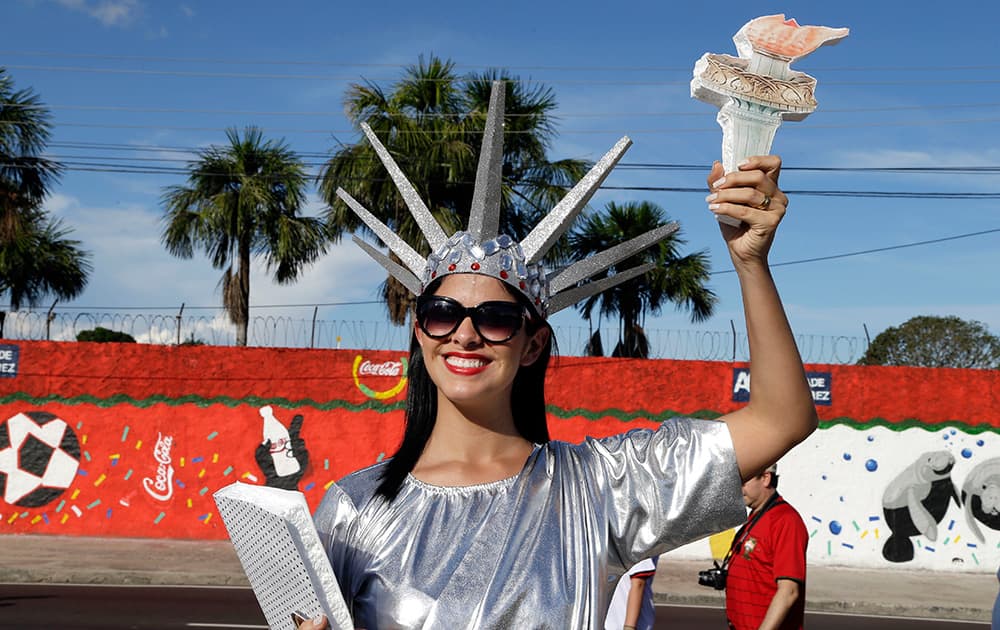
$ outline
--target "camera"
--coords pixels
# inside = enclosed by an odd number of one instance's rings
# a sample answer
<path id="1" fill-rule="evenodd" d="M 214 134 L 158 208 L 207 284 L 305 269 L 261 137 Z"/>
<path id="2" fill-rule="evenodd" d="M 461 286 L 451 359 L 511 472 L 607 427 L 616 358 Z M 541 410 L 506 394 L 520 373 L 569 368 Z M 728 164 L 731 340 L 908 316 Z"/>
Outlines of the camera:
<path id="1" fill-rule="evenodd" d="M 703 586 L 708 586 L 718 590 L 724 590 L 726 586 L 727 570 L 717 565 L 714 568 L 698 572 L 698 583 Z"/>

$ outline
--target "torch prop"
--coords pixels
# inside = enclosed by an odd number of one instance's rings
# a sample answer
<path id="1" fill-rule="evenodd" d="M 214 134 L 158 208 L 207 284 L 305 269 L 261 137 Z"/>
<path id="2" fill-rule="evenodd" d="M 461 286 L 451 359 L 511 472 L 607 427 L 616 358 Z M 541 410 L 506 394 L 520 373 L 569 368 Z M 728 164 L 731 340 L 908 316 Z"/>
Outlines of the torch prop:
<path id="1" fill-rule="evenodd" d="M 786 20 L 784 14 L 758 17 L 745 24 L 733 38 L 739 57 L 720 54 L 706 53 L 695 63 L 691 88 L 692 97 L 719 107 L 717 119 L 723 131 L 722 162 L 726 173 L 736 171 L 738 163 L 751 156 L 769 154 L 776 130 L 783 120 L 801 121 L 817 108 L 815 96 L 816 81 L 813 77 L 789 68 L 792 62 L 809 54 L 824 44 L 836 44 L 848 35 L 849 29 L 817 26 L 801 26 L 793 19 Z M 718 221 L 737 226 L 741 221 L 721 215 Z"/>

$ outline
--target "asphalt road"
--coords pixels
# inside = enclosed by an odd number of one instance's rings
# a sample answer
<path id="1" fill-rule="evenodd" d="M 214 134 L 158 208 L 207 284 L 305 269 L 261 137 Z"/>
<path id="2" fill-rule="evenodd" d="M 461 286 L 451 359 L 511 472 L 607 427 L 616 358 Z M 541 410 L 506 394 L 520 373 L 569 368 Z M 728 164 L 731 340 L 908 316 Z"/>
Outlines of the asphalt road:
<path id="1" fill-rule="evenodd" d="M 0 630 L 35 628 L 58 628 L 68 630 L 175 630 L 214 629 L 218 630 L 265 629 L 266 625 L 252 592 L 246 588 L 202 587 L 119 586 L 66 585 L 46 584 L 0 584 Z M 933 619 L 918 619 L 894 617 L 873 617 L 807 612 L 806 627 L 810 630 L 831 630 L 845 628 L 858 630 L 989 630 L 989 623 L 956 622 Z M 660 606 L 657 612 L 656 630 L 701 630 L 726 627 L 722 610 L 715 608 L 672 606 Z"/>

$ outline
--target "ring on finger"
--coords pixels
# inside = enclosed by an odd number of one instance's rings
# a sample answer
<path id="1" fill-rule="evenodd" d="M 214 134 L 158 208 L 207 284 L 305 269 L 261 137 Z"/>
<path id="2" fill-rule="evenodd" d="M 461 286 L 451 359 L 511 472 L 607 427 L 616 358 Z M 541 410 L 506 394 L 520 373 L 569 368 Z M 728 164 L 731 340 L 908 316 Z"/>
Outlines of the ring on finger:
<path id="1" fill-rule="evenodd" d="M 766 193 L 762 193 L 764 197 L 762 201 L 759 205 L 755 206 L 756 209 L 761 210 L 767 210 L 772 200 L 771 196 L 767 195 Z"/>

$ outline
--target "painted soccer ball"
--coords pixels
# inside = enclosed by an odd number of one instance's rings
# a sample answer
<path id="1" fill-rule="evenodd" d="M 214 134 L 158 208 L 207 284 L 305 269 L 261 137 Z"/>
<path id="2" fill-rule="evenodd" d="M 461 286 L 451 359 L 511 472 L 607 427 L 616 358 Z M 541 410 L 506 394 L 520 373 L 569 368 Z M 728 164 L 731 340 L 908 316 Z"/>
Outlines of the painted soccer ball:
<path id="1" fill-rule="evenodd" d="M 81 452 L 75 432 L 65 421 L 49 413 L 41 411 L 28 411 L 9 418 L 0 424 L 0 496 L 6 503 L 22 507 L 34 508 L 44 506 L 58 497 L 70 486 L 78 471 Z"/>

